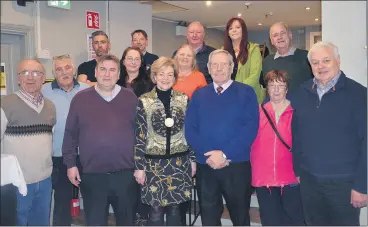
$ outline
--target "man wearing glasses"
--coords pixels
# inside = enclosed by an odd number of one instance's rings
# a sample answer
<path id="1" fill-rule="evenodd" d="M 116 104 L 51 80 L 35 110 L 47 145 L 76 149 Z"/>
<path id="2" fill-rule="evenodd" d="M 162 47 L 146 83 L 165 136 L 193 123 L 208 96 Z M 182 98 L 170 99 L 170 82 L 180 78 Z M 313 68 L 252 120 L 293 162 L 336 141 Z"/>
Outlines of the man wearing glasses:
<path id="1" fill-rule="evenodd" d="M 52 165 L 52 136 L 53 128 L 56 122 L 56 112 L 54 104 L 43 96 L 41 92 L 42 85 L 45 81 L 45 70 L 42 64 L 36 59 L 27 59 L 20 62 L 17 68 L 20 90 L 12 94 L 5 96 L 1 101 L 1 135 L 2 153 L 15 155 L 18 160 L 27 185 L 27 194 L 24 196 L 17 192 L 17 225 L 20 226 L 30 225 L 35 226 L 48 226 L 51 201 L 52 185 L 51 181 Z"/>
<path id="2" fill-rule="evenodd" d="M 97 63 L 96 59 L 87 62 L 85 62 L 79 65 L 77 74 L 78 76 L 78 81 L 87 83 L 88 85 L 92 86 L 96 85 L 97 81 L 95 75 L 95 70 Z M 108 54 L 110 49 L 110 43 L 109 39 L 107 35 L 104 31 L 98 31 L 92 32 L 92 45 L 93 49 L 95 52 L 97 57 L 100 57 Z"/>
<path id="3" fill-rule="evenodd" d="M 53 226 L 71 226 L 70 203 L 72 198 L 73 186 L 69 181 L 67 174 L 67 168 L 65 164 L 63 164 L 62 151 L 62 142 L 63 142 L 66 120 L 69 110 L 71 100 L 78 92 L 89 87 L 89 85 L 82 82 L 78 82 L 75 78 L 75 68 L 72 60 L 69 55 L 63 55 L 54 57 L 52 70 L 55 77 L 55 80 L 50 83 L 43 84 L 42 91 L 43 95 L 49 99 L 55 104 L 57 115 L 57 121 L 54 129 L 53 146 L 53 156 L 52 158 L 53 162 L 52 183 L 54 191 L 54 205 Z M 77 158 L 78 162 L 79 165 L 79 158 Z"/>
<path id="4" fill-rule="evenodd" d="M 249 213 L 251 193 L 251 179 L 250 148 L 257 135 L 259 122 L 259 114 L 257 98 L 254 89 L 248 85 L 231 80 L 231 76 L 234 66 L 232 55 L 225 50 L 215 50 L 209 54 L 208 69 L 214 83 L 195 91 L 188 106 L 185 122 L 185 136 L 189 144 L 195 152 L 197 163 L 197 186 L 202 222 L 202 226 L 221 226 L 222 206 L 222 196 L 224 196 L 229 213 L 234 226 L 250 226 L 250 220 Z"/>

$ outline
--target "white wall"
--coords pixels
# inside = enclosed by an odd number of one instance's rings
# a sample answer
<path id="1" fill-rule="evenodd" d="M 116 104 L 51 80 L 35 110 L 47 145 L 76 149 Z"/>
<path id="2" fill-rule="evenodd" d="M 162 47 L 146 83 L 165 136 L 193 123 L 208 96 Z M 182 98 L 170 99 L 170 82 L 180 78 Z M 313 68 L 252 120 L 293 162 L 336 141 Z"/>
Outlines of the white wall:
<path id="1" fill-rule="evenodd" d="M 322 1 L 322 39 L 325 41 L 330 41 L 338 46 L 340 54 L 341 68 L 347 75 L 349 77 L 366 86 L 367 86 L 367 49 L 364 48 L 367 44 L 367 26 L 366 22 L 367 10 L 367 5 L 366 1 Z M 361 209 L 360 222 L 361 225 L 367 225 L 367 208 Z"/>
<path id="2" fill-rule="evenodd" d="M 364 48 L 367 44 L 367 29 L 366 16 L 367 6 L 366 1 L 322 1 L 322 37 L 324 41 L 329 41 L 338 46 L 340 54 L 341 68 L 347 75 L 349 77 L 366 86 L 367 86 L 367 49 Z"/>
<path id="3" fill-rule="evenodd" d="M 176 23 L 154 19 L 152 21 L 152 28 L 153 32 L 152 37 L 152 52 L 159 56 L 166 56 L 171 57 L 174 51 L 178 49 L 182 44 L 186 43 L 186 36 L 176 36 Z M 205 29 L 206 35 L 205 39 L 205 43 L 215 48 L 219 48 L 223 46 L 223 41 L 224 39 L 223 32 L 215 29 Z"/>
<path id="4" fill-rule="evenodd" d="M 50 51 L 52 56 L 66 54 L 70 54 L 75 60 L 76 66 L 87 60 L 88 56 L 87 47 L 87 34 L 91 34 L 95 30 L 87 29 L 85 23 L 86 10 L 100 12 L 100 29 L 107 32 L 106 24 L 107 22 L 106 1 L 71 1 L 71 10 L 65 10 L 46 6 L 48 1 L 40 1 L 40 12 L 41 44 L 42 48 Z M 130 33 L 134 30 L 140 28 L 146 30 L 148 36 L 152 37 L 152 13 L 151 6 L 130 2 L 126 2 L 110 1 L 110 28 L 108 34 L 112 43 L 111 53 L 115 54 L 120 58 L 124 49 L 130 45 L 131 38 Z M 36 3 L 27 3 L 27 7 L 18 6 L 16 1 L 1 1 L 1 24 L 11 24 L 28 26 L 34 28 Z M 44 61 L 46 68 L 46 75 L 50 78 L 54 76 L 51 73 L 51 60 Z"/>

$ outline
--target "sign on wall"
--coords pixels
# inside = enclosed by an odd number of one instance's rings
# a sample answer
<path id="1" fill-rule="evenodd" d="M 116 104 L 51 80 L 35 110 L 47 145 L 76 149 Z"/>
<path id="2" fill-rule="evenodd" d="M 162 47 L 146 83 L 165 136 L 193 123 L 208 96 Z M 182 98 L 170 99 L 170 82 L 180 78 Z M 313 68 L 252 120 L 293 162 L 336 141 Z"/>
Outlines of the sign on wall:
<path id="1" fill-rule="evenodd" d="M 94 52 L 92 41 L 93 43 L 92 39 L 92 35 L 91 34 L 87 34 L 87 47 L 88 57 L 88 61 L 95 59 L 96 59 L 97 56 L 96 55 L 95 50 Z"/>
<path id="2" fill-rule="evenodd" d="M 71 4 L 70 0 L 67 0 L 63 1 L 48 1 L 48 6 L 59 8 L 66 9 L 68 9 L 69 11 Z"/>
<path id="3" fill-rule="evenodd" d="M 1 71 L 0 69 L 1 77 L 0 83 L 1 91 L 1 95 L 5 95 L 7 94 L 6 87 L 6 80 L 5 67 L 5 63 L 1 63 L 1 67 L 0 65 Z"/>
<path id="4" fill-rule="evenodd" d="M 86 14 L 86 27 L 89 29 L 100 29 L 100 17 L 98 12 L 87 11 Z"/>

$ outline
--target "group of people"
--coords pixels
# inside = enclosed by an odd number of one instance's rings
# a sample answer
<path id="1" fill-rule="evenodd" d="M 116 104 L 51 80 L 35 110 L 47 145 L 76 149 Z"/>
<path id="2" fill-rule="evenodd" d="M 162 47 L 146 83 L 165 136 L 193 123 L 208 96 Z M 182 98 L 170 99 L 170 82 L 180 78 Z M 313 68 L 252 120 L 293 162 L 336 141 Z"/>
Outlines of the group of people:
<path id="1" fill-rule="evenodd" d="M 330 42 L 318 42 L 308 51 L 293 47 L 291 31 L 285 23 L 276 23 L 270 27 L 270 39 L 277 52 L 263 59 L 258 45 L 248 41 L 247 26 L 241 18 L 232 18 L 227 22 L 223 48 L 217 49 L 204 44 L 205 30 L 199 22 L 190 23 L 187 32 L 187 42 L 175 51 L 172 57 L 157 56 L 146 51 L 148 36 L 144 30 L 132 31 L 132 45 L 124 50 L 121 59 L 109 54 L 110 44 L 107 34 L 102 31 L 92 33 L 93 45 L 97 59 L 82 63 L 77 70 L 70 55 L 53 57 L 54 82 L 44 84 L 46 76 L 44 66 L 37 59 L 25 59 L 17 67 L 20 90 L 1 99 L 1 133 L 2 153 L 13 154 L 17 157 L 26 180 L 28 192 L 27 196 L 17 195 L 17 225 L 49 225 L 51 194 L 54 189 L 54 225 L 71 225 L 70 206 L 73 187 L 80 187 L 86 225 L 107 225 L 110 204 L 114 212 L 117 225 L 185 225 L 188 206 L 192 196 L 193 176 L 196 180 L 202 225 L 221 225 L 224 198 L 233 225 L 248 227 L 251 223 L 249 212 L 251 196 L 255 189 L 259 205 L 262 225 L 359 225 L 360 208 L 367 205 L 367 89 L 346 76 L 341 70 L 338 48 Z M 265 88 L 259 84 L 262 71 Z"/>

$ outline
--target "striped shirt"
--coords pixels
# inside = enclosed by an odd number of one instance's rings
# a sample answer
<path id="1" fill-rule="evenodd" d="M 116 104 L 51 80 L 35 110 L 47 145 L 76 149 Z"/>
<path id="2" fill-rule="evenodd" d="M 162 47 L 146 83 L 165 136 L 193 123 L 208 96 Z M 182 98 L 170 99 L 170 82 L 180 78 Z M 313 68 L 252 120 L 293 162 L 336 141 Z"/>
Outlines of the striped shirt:
<path id="1" fill-rule="evenodd" d="M 338 75 L 332 79 L 332 80 L 328 82 L 326 86 L 321 86 L 323 85 L 319 84 L 315 78 L 313 78 L 313 81 L 317 88 L 317 93 L 319 97 L 319 100 L 321 100 L 322 96 L 328 92 L 329 90 L 335 86 L 337 82 L 340 77 L 341 73 L 341 71 L 339 71 Z"/>

